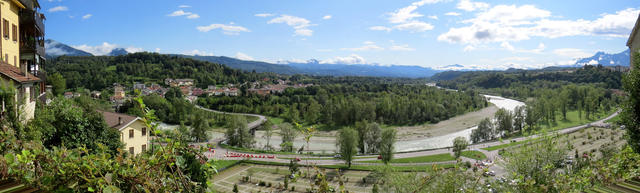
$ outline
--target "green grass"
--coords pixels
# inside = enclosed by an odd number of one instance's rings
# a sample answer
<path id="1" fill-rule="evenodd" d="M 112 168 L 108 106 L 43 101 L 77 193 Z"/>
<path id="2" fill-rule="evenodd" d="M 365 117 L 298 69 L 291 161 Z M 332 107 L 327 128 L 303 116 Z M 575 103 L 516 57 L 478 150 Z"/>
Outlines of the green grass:
<path id="1" fill-rule="evenodd" d="M 222 170 L 233 166 L 237 164 L 241 160 L 216 160 L 214 161 L 214 165 L 216 169 L 217 170 Z"/>
<path id="2" fill-rule="evenodd" d="M 582 125 L 593 122 L 594 121 L 602 119 L 606 117 L 615 112 L 616 109 L 613 109 L 612 111 L 606 112 L 603 111 L 591 116 L 591 119 L 587 119 L 584 112 L 582 112 L 582 116 L 580 119 L 578 111 L 568 111 L 567 114 L 567 120 L 563 120 L 563 118 L 562 114 L 558 113 L 556 116 L 557 123 L 545 124 L 541 124 L 541 127 L 548 130 L 553 131 L 566 128 Z"/>
<path id="3" fill-rule="evenodd" d="M 389 163 L 423 163 L 436 162 L 451 161 L 455 160 L 455 157 L 454 157 L 448 153 L 442 153 L 444 154 L 439 154 L 424 156 L 415 157 L 407 158 L 392 159 Z M 372 160 L 368 161 L 361 161 L 364 163 L 382 163 L 382 161 L 380 160 Z"/>
<path id="4" fill-rule="evenodd" d="M 264 153 L 268 154 L 285 155 L 297 155 L 301 157 L 303 156 L 307 156 L 308 155 L 299 154 L 292 152 L 269 151 L 263 150 L 258 150 L 243 148 L 232 146 L 225 144 L 220 144 L 221 147 L 228 149 L 233 150 L 244 153 Z M 335 155 L 333 154 L 313 154 L 310 156 L 321 157 L 327 157 Z"/>
<path id="5" fill-rule="evenodd" d="M 336 158 L 330 157 L 312 157 L 308 158 L 302 157 L 298 157 L 302 160 L 332 160 Z M 282 157 L 278 157 L 278 159 L 285 159 L 292 160 L 296 158 L 294 158 Z M 302 154 L 301 156 L 303 156 Z"/>
<path id="6" fill-rule="evenodd" d="M 621 117 L 619 114 L 617 115 L 611 119 L 610 119 L 604 122 L 607 123 L 616 123 L 620 122 L 621 118 Z"/>
<path id="7" fill-rule="evenodd" d="M 278 125 L 284 122 L 284 119 L 283 118 L 275 117 L 268 117 L 266 118 L 274 124 L 274 125 Z"/>
<path id="8" fill-rule="evenodd" d="M 116 65 L 112 65 L 114 66 L 109 66 L 104 70 L 109 71 L 116 71 Z"/>
<path id="9" fill-rule="evenodd" d="M 502 149 L 509 147 L 518 145 L 529 142 L 532 139 L 526 139 L 528 140 L 524 140 L 516 142 L 512 142 L 504 144 L 482 148 L 481 149 L 488 151 L 492 151 Z"/>
<path id="10" fill-rule="evenodd" d="M 482 160 L 486 159 L 486 155 L 483 153 L 479 151 L 470 150 L 468 151 L 463 151 L 461 154 L 461 156 L 469 158 L 478 160 Z"/>

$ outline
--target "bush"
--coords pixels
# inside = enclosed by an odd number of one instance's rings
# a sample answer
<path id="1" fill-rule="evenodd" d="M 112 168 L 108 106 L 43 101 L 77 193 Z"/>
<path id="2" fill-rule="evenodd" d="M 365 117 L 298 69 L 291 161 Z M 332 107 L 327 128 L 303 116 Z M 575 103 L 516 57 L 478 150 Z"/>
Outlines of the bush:
<path id="1" fill-rule="evenodd" d="M 264 181 L 260 181 L 258 185 L 261 186 L 266 186 L 266 183 Z"/>

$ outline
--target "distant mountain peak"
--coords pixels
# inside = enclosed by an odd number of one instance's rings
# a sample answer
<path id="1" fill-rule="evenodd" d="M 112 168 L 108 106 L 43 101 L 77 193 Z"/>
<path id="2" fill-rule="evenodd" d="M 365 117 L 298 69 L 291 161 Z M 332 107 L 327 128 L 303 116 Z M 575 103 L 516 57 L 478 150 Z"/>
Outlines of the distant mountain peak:
<path id="1" fill-rule="evenodd" d="M 45 52 L 47 57 L 55 57 L 64 55 L 71 56 L 93 56 L 92 54 L 72 47 L 62 43 L 56 41 L 51 39 L 47 39 L 46 41 L 45 39 Z"/>
<path id="2" fill-rule="evenodd" d="M 112 50 L 108 55 L 109 56 L 115 56 L 126 55 L 130 53 L 123 48 L 116 48 Z"/>
<path id="3" fill-rule="evenodd" d="M 593 56 L 585 58 L 578 59 L 575 64 L 575 66 L 581 66 L 589 64 L 590 65 L 595 65 L 600 64 L 604 66 L 629 66 L 630 59 L 629 61 L 630 50 L 628 49 L 624 51 L 619 53 L 614 54 L 610 54 L 603 51 L 599 51 L 594 54 Z"/>

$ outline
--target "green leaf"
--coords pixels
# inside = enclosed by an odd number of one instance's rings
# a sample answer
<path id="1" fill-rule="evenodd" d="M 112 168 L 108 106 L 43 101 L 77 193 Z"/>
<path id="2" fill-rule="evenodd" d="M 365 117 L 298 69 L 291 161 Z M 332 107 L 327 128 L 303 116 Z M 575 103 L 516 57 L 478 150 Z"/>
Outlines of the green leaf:
<path id="1" fill-rule="evenodd" d="M 103 193 L 120 193 L 122 192 L 118 187 L 110 185 L 111 186 L 108 186 L 103 189 Z"/>
<path id="2" fill-rule="evenodd" d="M 95 191 L 92 187 L 88 187 L 88 191 L 91 192 L 95 192 Z"/>

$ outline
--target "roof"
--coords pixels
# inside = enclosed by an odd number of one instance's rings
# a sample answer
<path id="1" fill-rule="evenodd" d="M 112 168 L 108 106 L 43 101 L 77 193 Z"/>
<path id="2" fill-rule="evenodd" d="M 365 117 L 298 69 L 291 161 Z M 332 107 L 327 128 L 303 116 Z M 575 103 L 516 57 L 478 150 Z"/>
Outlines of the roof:
<path id="1" fill-rule="evenodd" d="M 39 78 L 32 74 L 27 72 L 26 74 L 27 76 L 18 68 L 14 66 L 2 61 L 1 63 L 0 61 L 0 74 L 1 74 L 17 82 L 22 83 L 40 82 L 41 81 Z"/>
<path id="2" fill-rule="evenodd" d="M 136 117 L 125 114 L 96 110 L 102 114 L 105 121 L 109 127 L 118 129 L 119 130 L 125 128 L 132 123 L 141 118 L 137 117 Z M 122 123 L 120 123 L 120 118 L 122 121 Z"/>
<path id="3" fill-rule="evenodd" d="M 630 47 L 633 40 L 635 36 L 638 31 L 638 29 L 640 25 L 640 13 L 639 16 L 631 33 L 626 45 L 629 47 Z"/>

